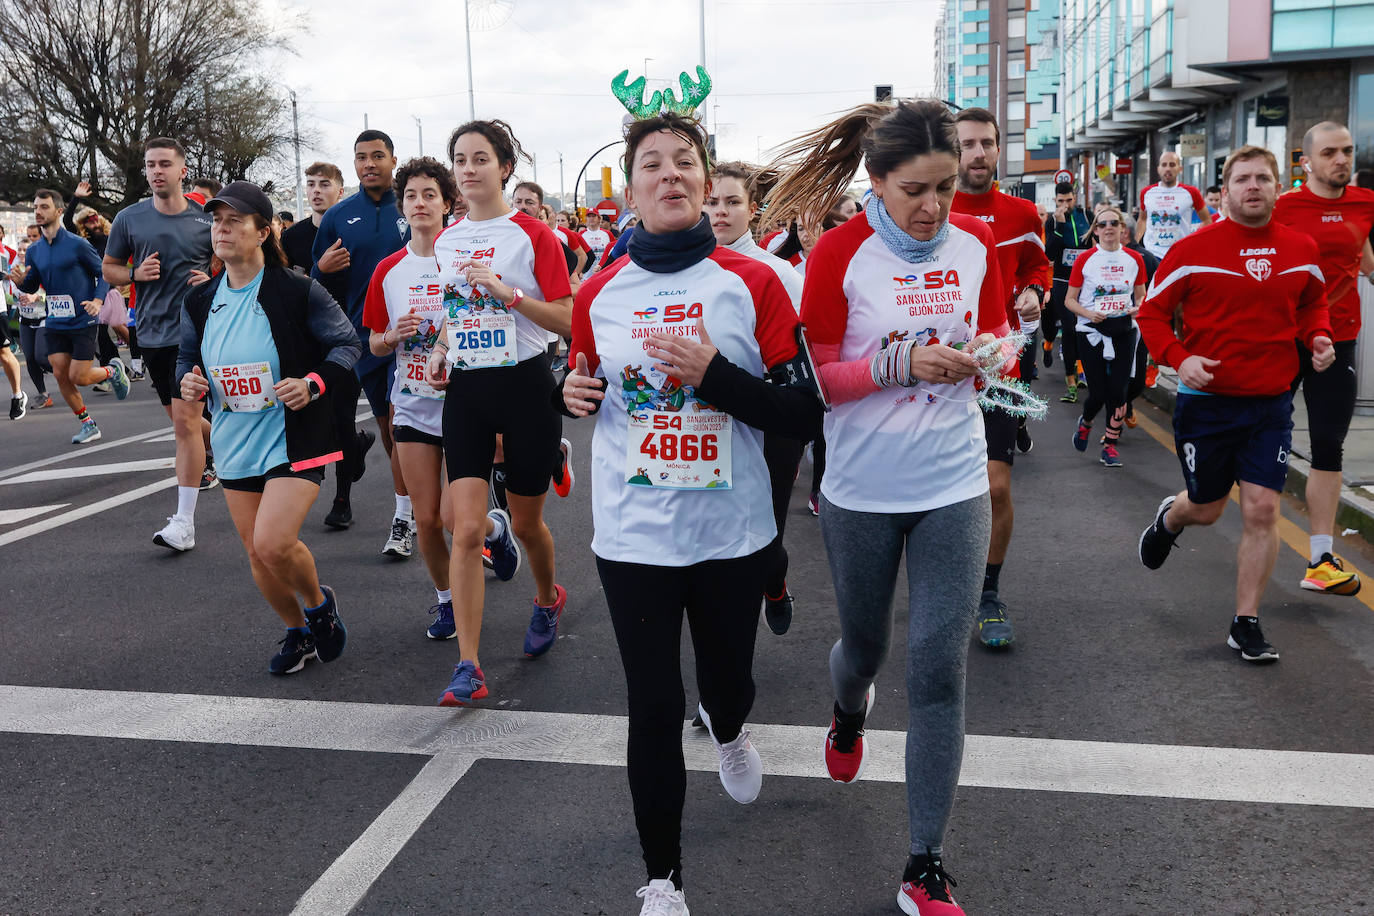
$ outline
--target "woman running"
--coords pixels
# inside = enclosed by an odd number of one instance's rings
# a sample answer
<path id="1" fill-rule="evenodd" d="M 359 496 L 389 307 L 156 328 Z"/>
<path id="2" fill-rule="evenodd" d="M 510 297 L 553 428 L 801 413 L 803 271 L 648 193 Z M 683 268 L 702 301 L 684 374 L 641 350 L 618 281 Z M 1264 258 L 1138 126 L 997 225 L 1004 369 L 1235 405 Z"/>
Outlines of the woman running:
<path id="1" fill-rule="evenodd" d="M 1142 256 L 1122 246 L 1125 229 L 1122 211 L 1105 207 L 1096 214 L 1092 227 L 1099 244 L 1074 262 L 1064 306 L 1077 317 L 1078 355 L 1088 382 L 1088 395 L 1073 438 L 1074 448 L 1085 452 L 1094 419 L 1100 409 L 1106 408 L 1106 432 L 1099 461 L 1108 468 L 1122 467 L 1118 444 L 1127 412 L 1129 388 L 1136 369 L 1140 333 L 1134 319 L 1145 296 L 1146 270 Z"/>
<path id="2" fill-rule="evenodd" d="M 906 680 L 909 722 L 905 752 L 911 851 L 897 898 L 903 912 L 923 916 L 962 914 L 950 895 L 941 849 L 957 785 L 963 746 L 966 657 L 982 586 L 991 521 L 983 424 L 977 405 L 977 362 L 967 352 L 1007 332 L 994 239 L 982 220 L 951 213 L 960 154 L 952 115 L 939 101 L 863 105 L 795 141 L 782 155 L 783 178 L 769 196 L 770 212 L 793 215 L 828 211 L 865 160 L 874 194 L 864 212 L 820 238 L 808 262 L 802 314 L 833 409 L 825 417 L 825 435 L 832 457 L 821 488 L 821 526 L 837 597 L 842 637 L 830 651 L 830 673 L 836 700 L 824 751 L 828 773 L 836 782 L 851 783 L 861 775 L 866 754 L 864 727 L 875 695 L 874 683 L 888 652 L 895 580 L 905 555 L 909 592 Z"/>
<path id="3" fill-rule="evenodd" d="M 779 276 L 795 310 L 799 312 L 803 282 L 800 274 L 786 261 L 767 252 L 755 243 L 750 227 L 759 207 L 756 177 L 757 169 L 740 162 L 718 163 L 711 172 L 711 188 L 706 197 L 706 211 L 718 244 L 766 264 Z M 772 632 L 782 636 L 789 630 L 795 601 L 787 586 L 788 556 L 783 544 L 786 516 L 804 445 L 801 441 L 765 433 L 764 455 L 769 471 L 777 536 L 770 548 L 773 558 L 763 592 L 765 619 Z"/>
<path id="4" fill-rule="evenodd" d="M 822 409 L 814 390 L 785 384 L 798 356 L 797 315 L 776 272 L 756 260 L 718 247 L 703 209 L 708 181 L 703 134 L 697 121 L 669 111 L 630 123 L 626 136 L 627 201 L 642 219 L 630 240 L 627 254 L 583 284 L 573 312 L 572 370 L 563 384 L 564 405 L 574 417 L 599 412 L 592 447 L 594 551 L 625 672 L 629 704 L 628 775 L 648 883 L 638 891 L 644 916 L 686 916 L 682 885 L 681 823 L 686 786 L 682 739 L 685 698 L 679 659 L 683 616 L 687 618 L 695 651 L 701 715 L 718 752 L 721 782 L 734 800 L 749 804 L 760 792 L 763 766 L 744 726 L 755 696 L 752 669 L 759 600 L 771 560 L 769 546 L 776 536 L 761 430 L 803 440 L 812 437 Z"/>
<path id="5" fill-rule="evenodd" d="M 504 581 L 512 578 L 522 562 L 517 537 L 527 553 L 536 588 L 533 611 L 524 642 L 524 654 L 538 658 L 553 646 L 568 594 L 555 580 L 554 540 L 541 514 L 551 477 L 561 465 L 561 417 L 550 401 L 557 387 L 546 357 L 547 331 L 568 335 L 572 299 L 565 259 L 554 232 L 537 219 L 510 207 L 502 194 L 519 158 L 529 159 L 505 122 L 478 120 L 461 125 L 448 138 L 453 174 L 468 209 L 465 217 L 442 232 L 434 243 L 446 319 L 428 366 L 430 386 L 445 393 L 442 424 L 450 516 L 454 524 L 449 570 L 460 661 L 439 700 L 441 706 L 463 706 L 489 695 L 479 657 L 485 590 L 482 549 L 490 548 L 493 572 Z M 499 433 L 504 440 L 505 490 L 510 512 L 488 508 L 488 491 Z"/>
<path id="6" fill-rule="evenodd" d="M 271 227 L 273 210 L 267 195 L 252 183 L 235 180 L 205 206 L 212 219 L 212 248 L 226 269 L 189 292 L 181 320 L 177 371 L 183 400 L 197 401 L 208 396 L 213 409 L 211 438 L 229 511 L 246 551 L 258 589 L 288 628 L 268 671 L 280 675 L 300 671 L 310 657 L 329 663 L 341 654 L 347 638 L 333 590 L 320 584 L 313 556 L 299 538 L 300 527 L 318 494 L 325 464 L 340 460 L 328 391 L 350 375 L 360 352 L 356 332 L 336 302 L 319 284 L 288 269 L 285 255 Z"/>
<path id="7" fill-rule="evenodd" d="M 428 384 L 427 366 L 446 316 L 433 245 L 459 195 L 451 170 L 431 157 L 409 159 L 395 174 L 393 183 L 398 208 L 409 223 L 412 237 L 406 247 L 382 260 L 371 278 L 364 306 L 363 324 L 371 330 L 369 348 L 377 357 L 395 354 L 396 368 L 391 393 L 393 433 L 402 474 L 412 503 L 420 551 L 437 596 L 427 634 L 432 640 L 456 637 L 450 581 L 450 556 L 440 509 L 444 496 L 442 419 L 445 393 Z"/>

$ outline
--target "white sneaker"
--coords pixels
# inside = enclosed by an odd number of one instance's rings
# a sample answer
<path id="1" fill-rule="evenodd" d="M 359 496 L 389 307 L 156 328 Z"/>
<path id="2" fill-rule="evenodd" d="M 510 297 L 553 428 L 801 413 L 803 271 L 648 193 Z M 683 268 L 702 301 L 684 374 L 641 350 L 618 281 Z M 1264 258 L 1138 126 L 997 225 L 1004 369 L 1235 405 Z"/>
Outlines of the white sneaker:
<path id="1" fill-rule="evenodd" d="M 670 879 L 654 879 L 636 892 L 636 896 L 644 900 L 639 916 L 690 916 L 683 891 L 677 890 Z"/>
<path id="2" fill-rule="evenodd" d="M 719 772 L 721 783 L 732 798 L 742 804 L 749 804 L 757 798 L 760 792 L 763 774 L 760 756 L 749 740 L 750 733 L 743 729 L 737 738 L 726 744 L 718 743 L 711 728 L 710 717 L 699 702 L 698 711 L 711 736 L 719 757 Z"/>
<path id="3" fill-rule="evenodd" d="M 154 535 L 153 540 L 155 544 L 180 552 L 187 551 L 195 547 L 195 531 L 193 522 L 175 515 L 168 518 L 168 524 L 161 530 Z"/>

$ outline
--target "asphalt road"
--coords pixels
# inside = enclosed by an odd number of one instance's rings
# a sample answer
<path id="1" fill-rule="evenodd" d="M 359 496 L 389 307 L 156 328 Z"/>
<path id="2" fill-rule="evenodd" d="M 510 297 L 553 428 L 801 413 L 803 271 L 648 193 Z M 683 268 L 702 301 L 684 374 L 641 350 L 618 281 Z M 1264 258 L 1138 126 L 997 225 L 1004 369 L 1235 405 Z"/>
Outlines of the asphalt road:
<path id="1" fill-rule="evenodd" d="M 482 656 L 492 695 L 483 712 L 434 708 L 456 660 L 456 645 L 424 638 L 433 596 L 420 564 L 381 557 L 392 508 L 388 475 L 376 458 L 354 492 L 355 527 L 343 533 L 323 528 L 333 486 L 328 481 L 303 533 L 350 629 L 341 659 L 277 679 L 265 670 L 281 631 L 254 587 L 219 489 L 201 495 L 195 551 L 177 556 L 150 542 L 175 505 L 169 422 L 146 382 L 126 401 L 88 396 L 105 438 L 84 449 L 68 444 L 76 422 L 60 405 L 0 429 L 0 914 L 149 913 L 636 913 L 643 876 L 623 766 L 625 686 L 592 558 L 587 460 L 591 423 L 566 423 L 580 482 L 571 498 L 547 504 L 569 603 L 554 651 L 532 662 L 520 654 L 533 586 L 525 569 L 510 584 L 489 580 Z M 1367 850 L 1374 828 L 1374 588 L 1355 598 L 1328 598 L 1298 589 L 1305 558 L 1285 543 L 1263 605 L 1265 632 L 1284 657 L 1267 668 L 1245 664 L 1226 646 L 1240 525 L 1236 506 L 1211 530 L 1189 530 L 1162 571 L 1140 566 L 1135 542 L 1162 496 L 1181 487 L 1177 462 L 1162 442 L 1169 419 L 1141 402 L 1141 427 L 1126 434 L 1122 470 L 1109 470 L 1069 446 L 1076 409 L 1057 402 L 1015 470 L 1016 532 L 1001 583 L 1017 638 L 1009 652 L 970 648 L 967 762 L 945 849 L 959 900 L 970 914 L 1374 913 Z M 905 721 L 901 658 L 895 654 L 877 682 L 874 777 L 847 788 L 825 780 L 819 749 L 831 704 L 825 656 L 839 629 L 816 520 L 806 511 L 804 485 L 794 495 L 787 537 L 798 616 L 785 638 L 759 628 L 753 729 L 769 774 L 756 804 L 736 806 L 720 788 L 707 739 L 685 729 L 690 767 L 683 852 L 689 903 L 695 914 L 891 914 L 905 854 L 906 820 L 900 744 Z M 1305 548 L 1303 512 L 1286 501 L 1284 535 Z M 1358 568 L 1374 570 L 1368 545 L 1341 538 L 1340 549 Z M 692 690 L 690 640 L 682 664 Z"/>

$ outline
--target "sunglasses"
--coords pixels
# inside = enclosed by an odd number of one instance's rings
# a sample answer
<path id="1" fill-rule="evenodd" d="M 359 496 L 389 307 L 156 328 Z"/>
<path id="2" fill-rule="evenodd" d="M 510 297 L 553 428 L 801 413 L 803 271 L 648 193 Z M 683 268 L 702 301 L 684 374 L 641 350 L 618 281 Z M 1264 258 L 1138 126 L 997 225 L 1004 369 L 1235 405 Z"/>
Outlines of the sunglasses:
<path id="1" fill-rule="evenodd" d="M 1102 220 L 1097 223 L 1098 227 L 1108 228 L 1113 227 L 1119 227 L 1122 223 L 1118 220 Z"/>

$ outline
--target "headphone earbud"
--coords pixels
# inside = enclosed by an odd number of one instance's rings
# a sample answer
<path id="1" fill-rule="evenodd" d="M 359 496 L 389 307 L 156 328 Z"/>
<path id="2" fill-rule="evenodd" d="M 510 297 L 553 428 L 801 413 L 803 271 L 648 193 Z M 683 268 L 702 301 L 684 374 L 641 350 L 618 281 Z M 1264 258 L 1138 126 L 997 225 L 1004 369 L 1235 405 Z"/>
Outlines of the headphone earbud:
<path id="1" fill-rule="evenodd" d="M 1306 172 L 1311 173 L 1312 169 L 1310 163 L 1303 163 L 1303 167 Z"/>

